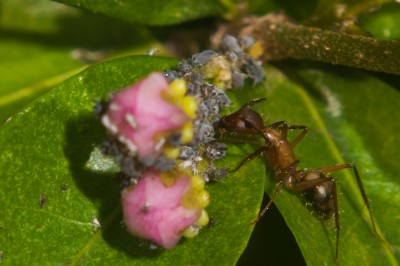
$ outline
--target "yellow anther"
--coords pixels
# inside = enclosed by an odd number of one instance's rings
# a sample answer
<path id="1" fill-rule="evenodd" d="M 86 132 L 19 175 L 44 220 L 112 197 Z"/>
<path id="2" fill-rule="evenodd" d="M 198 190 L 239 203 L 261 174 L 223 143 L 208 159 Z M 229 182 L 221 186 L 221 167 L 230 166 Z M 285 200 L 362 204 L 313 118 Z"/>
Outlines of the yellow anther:
<path id="1" fill-rule="evenodd" d="M 182 144 L 186 144 L 190 143 L 193 138 L 193 126 L 191 121 L 187 123 L 186 123 L 182 129 L 182 135 L 181 140 Z"/>
<path id="2" fill-rule="evenodd" d="M 254 43 L 248 50 L 249 55 L 253 58 L 257 59 L 261 57 L 264 53 L 264 49 L 262 43 L 258 41 Z"/>
<path id="3" fill-rule="evenodd" d="M 191 225 L 182 232 L 182 235 L 187 238 L 192 238 L 196 236 L 197 234 L 198 236 L 199 229 L 198 227 Z"/>
<path id="4" fill-rule="evenodd" d="M 194 97 L 188 96 L 184 96 L 181 102 L 181 107 L 190 118 L 194 118 L 198 107 L 197 103 Z"/>
<path id="5" fill-rule="evenodd" d="M 183 79 L 177 79 L 172 82 L 169 85 L 168 89 L 164 90 L 163 93 L 164 96 L 166 100 L 170 101 L 172 103 L 176 104 L 180 102 L 186 93 L 187 90 L 186 83 Z"/>
<path id="6" fill-rule="evenodd" d="M 197 175 L 193 175 L 191 178 L 192 188 L 196 190 L 203 190 L 205 186 L 205 182 L 203 178 L 201 176 Z"/>
<path id="7" fill-rule="evenodd" d="M 202 227 L 206 226 L 209 222 L 209 218 L 208 213 L 204 210 L 202 210 L 202 213 L 200 217 L 197 221 L 197 224 Z"/>
<path id="8" fill-rule="evenodd" d="M 180 152 L 180 148 L 178 147 L 166 147 L 164 150 L 164 152 L 165 156 L 171 159 L 175 159 L 179 156 Z"/>
<path id="9" fill-rule="evenodd" d="M 175 79 L 175 80 L 171 82 L 169 86 L 171 91 L 173 92 L 175 97 L 180 98 L 182 98 L 185 94 L 187 90 L 186 83 L 183 79 Z"/>
<path id="10" fill-rule="evenodd" d="M 199 203 L 201 207 L 205 208 L 210 202 L 210 194 L 205 190 L 200 191 L 197 195 L 197 197 L 198 203 Z"/>

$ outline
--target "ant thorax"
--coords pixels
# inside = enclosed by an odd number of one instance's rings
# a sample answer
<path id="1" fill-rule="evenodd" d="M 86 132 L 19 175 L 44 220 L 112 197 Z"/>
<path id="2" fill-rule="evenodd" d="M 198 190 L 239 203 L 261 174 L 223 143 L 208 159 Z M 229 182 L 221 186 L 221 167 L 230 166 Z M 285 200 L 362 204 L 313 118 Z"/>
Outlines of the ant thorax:
<path id="1" fill-rule="evenodd" d="M 233 133 L 241 135 L 253 135 L 257 134 L 263 139 L 263 143 L 259 142 L 251 141 L 245 138 L 241 140 L 236 137 L 235 139 L 223 138 L 217 141 L 223 142 L 242 143 L 248 143 L 259 146 L 256 150 L 241 161 L 231 172 L 238 171 L 243 164 L 252 160 L 257 156 L 262 155 L 266 163 L 274 172 L 278 184 L 272 195 L 270 200 L 253 223 L 255 223 L 263 216 L 283 187 L 301 195 L 306 202 L 306 204 L 319 219 L 326 219 L 334 216 L 336 231 L 336 256 L 335 258 L 338 265 L 338 255 L 340 224 L 338 201 L 336 183 L 335 179 L 328 174 L 349 168 L 353 169 L 358 185 L 360 193 L 368 210 L 372 224 L 373 230 L 377 238 L 384 242 L 386 242 L 377 232 L 366 193 L 356 167 L 350 163 L 335 164 L 309 170 L 304 170 L 298 169 L 299 160 L 296 158 L 294 150 L 296 146 L 308 132 L 308 128 L 303 125 L 289 125 L 284 121 L 280 121 L 269 125 L 265 125 L 260 115 L 249 107 L 266 100 L 262 98 L 256 99 L 245 104 L 237 111 L 229 115 L 222 117 L 218 123 L 219 129 L 224 132 Z M 288 139 L 287 135 L 290 130 L 301 130 L 299 134 L 293 139 Z"/>

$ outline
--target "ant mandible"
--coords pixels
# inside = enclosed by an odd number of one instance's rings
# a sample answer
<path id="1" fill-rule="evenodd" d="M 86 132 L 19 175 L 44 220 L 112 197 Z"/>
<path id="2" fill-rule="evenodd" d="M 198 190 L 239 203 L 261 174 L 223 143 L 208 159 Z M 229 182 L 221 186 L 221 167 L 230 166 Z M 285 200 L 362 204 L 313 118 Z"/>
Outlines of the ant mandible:
<path id="1" fill-rule="evenodd" d="M 299 143 L 308 132 L 308 127 L 301 125 L 293 125 L 289 126 L 285 121 L 279 121 L 266 127 L 260 114 L 249 108 L 252 106 L 266 100 L 261 98 L 250 101 L 244 105 L 237 111 L 221 118 L 218 123 L 218 128 L 225 132 L 247 135 L 259 135 L 263 138 L 264 142 L 260 147 L 240 162 L 238 166 L 230 172 L 237 171 L 244 163 L 251 160 L 260 155 L 262 155 L 274 172 L 278 185 L 272 195 L 270 200 L 262 210 L 253 224 L 257 223 L 259 219 L 263 216 L 283 187 L 287 188 L 302 195 L 310 206 L 318 215 L 319 219 L 327 219 L 334 216 L 336 231 L 336 264 L 338 264 L 338 256 L 340 229 L 340 224 L 336 182 L 334 178 L 329 175 L 330 173 L 349 168 L 353 169 L 363 200 L 368 210 L 374 233 L 380 240 L 384 241 L 377 232 L 374 219 L 371 212 L 367 196 L 357 169 L 354 164 L 350 163 L 336 164 L 308 170 L 298 170 L 297 166 L 299 162 L 296 158 L 294 151 L 295 146 Z M 287 134 L 289 130 L 302 130 L 300 134 L 292 141 L 288 141 Z M 219 141 L 242 143 L 248 142 L 247 140 L 233 139 L 220 139 Z"/>

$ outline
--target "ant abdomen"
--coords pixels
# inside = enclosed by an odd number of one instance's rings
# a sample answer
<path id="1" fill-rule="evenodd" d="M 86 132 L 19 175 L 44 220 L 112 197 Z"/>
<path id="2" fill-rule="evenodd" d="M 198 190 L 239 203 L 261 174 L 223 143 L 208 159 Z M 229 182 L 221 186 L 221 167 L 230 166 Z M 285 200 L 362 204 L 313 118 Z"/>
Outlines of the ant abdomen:
<path id="1" fill-rule="evenodd" d="M 336 195 L 336 185 L 334 180 L 329 178 L 324 182 L 318 184 L 302 191 L 302 195 L 305 199 L 307 203 L 306 204 L 313 212 L 318 218 L 322 219 L 326 219 L 331 218 L 335 210 L 335 199 L 334 195 Z M 312 180 L 327 178 L 323 173 L 316 171 L 311 171 L 305 176 L 302 182 L 306 182 Z"/>

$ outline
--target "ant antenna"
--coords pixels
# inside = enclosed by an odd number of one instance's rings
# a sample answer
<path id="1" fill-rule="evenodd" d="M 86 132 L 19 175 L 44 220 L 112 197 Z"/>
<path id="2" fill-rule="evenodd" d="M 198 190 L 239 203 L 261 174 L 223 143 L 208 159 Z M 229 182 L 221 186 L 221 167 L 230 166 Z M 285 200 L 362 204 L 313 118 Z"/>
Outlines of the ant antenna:
<path id="1" fill-rule="evenodd" d="M 252 106 L 262 102 L 266 100 L 266 98 L 256 98 L 258 99 L 254 99 L 248 102 L 241 107 L 241 109 L 246 108 L 250 108 Z"/>

